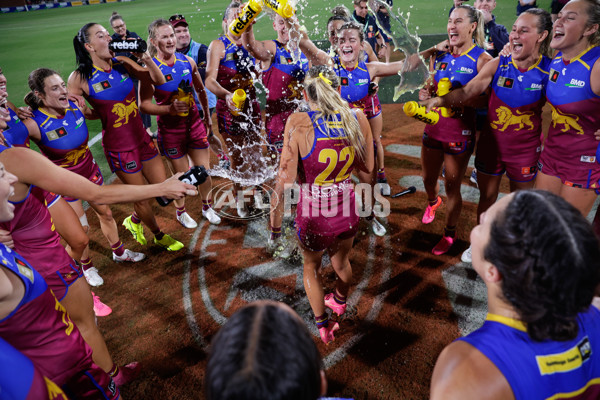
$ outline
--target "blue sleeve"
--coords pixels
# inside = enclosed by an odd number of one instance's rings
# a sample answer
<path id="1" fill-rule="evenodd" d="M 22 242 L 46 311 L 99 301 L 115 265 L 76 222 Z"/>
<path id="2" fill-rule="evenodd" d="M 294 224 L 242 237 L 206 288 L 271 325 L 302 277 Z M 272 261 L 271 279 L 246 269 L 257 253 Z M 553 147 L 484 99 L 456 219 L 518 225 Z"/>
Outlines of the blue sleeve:
<path id="1" fill-rule="evenodd" d="M 494 47 L 499 53 L 509 41 L 509 35 L 504 25 L 498 24 L 493 20 L 488 23 L 488 28 L 490 37 L 494 45 Z"/>

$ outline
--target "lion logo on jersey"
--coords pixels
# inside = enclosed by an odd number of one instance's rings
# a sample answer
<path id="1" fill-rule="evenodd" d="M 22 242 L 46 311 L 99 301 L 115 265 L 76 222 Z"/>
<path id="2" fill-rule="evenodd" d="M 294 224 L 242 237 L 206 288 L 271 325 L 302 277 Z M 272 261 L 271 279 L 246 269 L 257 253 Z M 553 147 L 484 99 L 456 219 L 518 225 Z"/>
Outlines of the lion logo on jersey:
<path id="1" fill-rule="evenodd" d="M 111 111 L 119 117 L 115 122 L 113 126 L 114 128 L 118 128 L 128 123 L 130 115 L 136 116 L 138 108 L 135 99 L 132 99 L 125 104 L 121 103 L 116 103 L 113 107 Z"/>
<path id="2" fill-rule="evenodd" d="M 559 124 L 564 125 L 560 132 L 566 132 L 570 130 L 570 129 L 574 130 L 576 134 L 583 135 L 584 133 L 583 129 L 579 123 L 578 124 L 579 117 L 575 115 L 562 113 L 551 104 L 550 104 L 552 111 L 552 126 L 555 127 Z"/>
<path id="3" fill-rule="evenodd" d="M 504 106 L 500 106 L 496 111 L 497 117 L 497 121 L 491 122 L 491 127 L 500 131 L 505 131 L 509 126 L 514 125 L 518 125 L 518 129 L 521 130 L 525 127 L 527 127 L 527 130 L 534 130 L 534 125 L 530 118 L 535 114 L 529 111 L 521 113 L 518 109 L 514 115 L 509 108 Z"/>
<path id="4" fill-rule="evenodd" d="M 64 162 L 60 165 L 63 166 L 73 166 L 77 165 L 80 159 L 85 156 L 87 151 L 88 147 L 87 145 L 83 145 L 78 148 L 68 152 L 64 157 Z"/>

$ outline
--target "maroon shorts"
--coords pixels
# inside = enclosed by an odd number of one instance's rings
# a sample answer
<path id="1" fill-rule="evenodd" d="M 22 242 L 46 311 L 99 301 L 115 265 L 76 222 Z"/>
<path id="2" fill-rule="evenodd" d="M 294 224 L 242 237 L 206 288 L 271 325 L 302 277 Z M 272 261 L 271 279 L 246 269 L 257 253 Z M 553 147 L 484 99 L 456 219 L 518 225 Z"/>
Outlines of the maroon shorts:
<path id="1" fill-rule="evenodd" d="M 470 137 L 464 141 L 458 142 L 443 142 L 429 137 L 425 132 L 422 139 L 423 146 L 433 149 L 443 150 L 445 154 L 456 155 L 461 154 L 465 152 L 472 152 L 474 148 L 475 143 L 472 137 Z"/>
<path id="2" fill-rule="evenodd" d="M 338 234 L 328 234 L 315 231 L 311 231 L 307 229 L 302 229 L 302 227 L 297 227 L 297 235 L 300 242 L 304 248 L 313 251 L 322 251 L 331 247 L 336 241 L 348 239 L 354 237 L 358 231 L 358 221 L 350 226 L 348 230 Z"/>
<path id="3" fill-rule="evenodd" d="M 489 175 L 499 176 L 505 173 L 510 180 L 516 182 L 528 182 L 534 180 L 537 174 L 537 165 L 540 154 L 540 150 L 539 146 L 526 148 L 521 151 L 515 152 L 502 151 L 497 144 L 494 135 L 483 132 L 480 137 L 477 146 L 475 162 L 475 166 L 477 170 Z"/>
<path id="4" fill-rule="evenodd" d="M 171 159 L 178 159 L 188 154 L 188 149 L 207 149 L 209 146 L 207 134 L 204 124 L 200 124 L 200 128 L 193 130 L 187 134 L 172 134 L 168 133 L 164 134 L 159 130 L 157 141 L 161 155 Z"/>
<path id="5" fill-rule="evenodd" d="M 92 364 L 90 368 L 84 371 L 79 372 L 69 379 L 65 385 L 63 385 L 63 389 L 69 398 L 76 399 L 100 399 L 115 400 L 120 398 L 120 393 L 118 388 L 112 379 L 108 374 L 95 364 Z"/>
<path id="6" fill-rule="evenodd" d="M 382 113 L 381 105 L 377 94 L 373 94 L 375 95 L 370 95 L 359 101 L 350 104 L 351 108 L 357 108 L 362 110 L 367 119 L 372 119 L 378 116 Z"/>
<path id="7" fill-rule="evenodd" d="M 44 277 L 49 287 L 53 292 L 56 298 L 60 301 L 66 296 L 69 288 L 75 281 L 83 276 L 81 269 L 76 267 L 74 264 L 70 264 L 49 275 Z"/>
<path id="8" fill-rule="evenodd" d="M 593 163 L 596 168 L 584 169 L 566 168 L 558 163 L 551 157 L 548 157 L 543 150 L 538 163 L 539 170 L 546 175 L 558 177 L 564 185 L 586 189 L 593 189 L 598 192 L 600 188 L 600 168 L 597 168 L 597 164 Z"/>
<path id="9" fill-rule="evenodd" d="M 150 160 L 158 155 L 155 145 L 149 135 L 144 134 L 143 142 L 134 150 L 123 152 L 116 152 L 104 151 L 108 163 L 112 172 L 122 171 L 126 173 L 136 173 L 142 169 L 142 163 Z"/>

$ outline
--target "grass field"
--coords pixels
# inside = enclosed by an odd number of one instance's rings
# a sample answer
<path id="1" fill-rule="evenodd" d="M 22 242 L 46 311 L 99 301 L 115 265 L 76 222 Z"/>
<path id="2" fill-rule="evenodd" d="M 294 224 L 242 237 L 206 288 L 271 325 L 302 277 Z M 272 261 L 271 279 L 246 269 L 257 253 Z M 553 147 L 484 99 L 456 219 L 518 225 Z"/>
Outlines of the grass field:
<path id="1" fill-rule="evenodd" d="M 186 16 L 194 40 L 207 44 L 220 35 L 223 10 L 228 2 L 224 0 L 194 0 L 190 1 L 136 0 L 131 2 L 106 4 L 6 14 L 0 14 L 0 36 L 6 38 L 0 42 L 1 66 L 8 81 L 9 99 L 17 105 L 22 105 L 22 99 L 28 91 L 27 80 L 28 73 L 39 67 L 47 67 L 57 70 L 66 80 L 75 67 L 75 59 L 72 44 L 73 37 L 84 24 L 94 21 L 102 24 L 112 33 L 108 20 L 113 11 L 119 12 L 124 18 L 129 29 L 145 37 L 148 24 L 156 18 L 167 18 L 174 13 L 181 13 Z M 410 27 L 422 35 L 444 34 L 448 12 L 453 0 L 439 0 L 421 1 L 395 0 L 396 11 L 410 12 Z M 337 2 L 328 2 L 325 9 L 321 0 L 298 0 L 298 16 L 311 33 L 313 40 L 325 39 L 325 23 L 330 14 L 326 11 Z M 516 0 L 499 0 L 495 13 L 498 22 L 510 27 L 514 21 Z M 255 31 L 258 38 L 263 40 L 274 38 L 269 18 L 259 18 Z M 94 136 L 101 128 L 99 121 L 89 121 L 90 136 Z M 98 161 L 103 160 L 99 143 L 93 150 Z M 439 36 L 424 38 L 423 46 L 430 46 Z M 540 0 L 539 5 L 548 9 L 550 0 Z M 351 8 L 351 0 L 346 0 L 345 4 Z"/>

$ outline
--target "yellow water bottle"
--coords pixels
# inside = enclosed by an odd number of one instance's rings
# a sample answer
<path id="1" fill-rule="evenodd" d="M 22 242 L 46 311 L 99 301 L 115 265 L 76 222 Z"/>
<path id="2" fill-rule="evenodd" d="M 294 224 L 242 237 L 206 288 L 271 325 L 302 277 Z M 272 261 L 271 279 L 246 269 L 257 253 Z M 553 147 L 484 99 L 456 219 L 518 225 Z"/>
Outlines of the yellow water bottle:
<path id="1" fill-rule="evenodd" d="M 407 116 L 415 118 L 421 121 L 431 125 L 435 125 L 439 120 L 439 114 L 434 111 L 426 112 L 426 107 L 420 105 L 415 101 L 409 101 L 404 104 L 403 110 Z"/>
<path id="2" fill-rule="evenodd" d="M 437 95 L 440 97 L 445 95 L 449 93 L 451 88 L 452 88 L 452 84 L 449 78 L 442 78 L 438 83 L 437 91 Z M 451 109 L 444 107 L 439 107 L 440 112 L 443 117 L 451 117 L 455 114 Z"/>
<path id="3" fill-rule="evenodd" d="M 289 4 L 289 0 L 263 0 L 265 5 L 273 10 L 279 14 L 283 18 L 290 18 L 295 14 L 295 10 L 293 6 Z"/>
<path id="4" fill-rule="evenodd" d="M 233 94 L 232 100 L 237 109 L 236 111 L 232 111 L 232 114 L 235 116 L 239 115 L 239 112 L 243 109 L 246 98 L 246 94 L 244 90 L 242 89 L 237 89 Z"/>
<path id="5" fill-rule="evenodd" d="M 440 97 L 445 95 L 449 93 L 451 88 L 452 88 L 452 84 L 449 78 L 442 78 L 438 83 L 437 91 L 437 95 Z"/>
<path id="6" fill-rule="evenodd" d="M 191 101 L 193 101 L 192 88 L 188 81 L 182 80 L 178 86 L 178 91 L 176 96 L 176 100 L 186 103 L 188 106 L 188 110 L 177 114 L 179 116 L 184 117 L 189 115 L 189 108 L 191 105 Z"/>
<path id="7" fill-rule="evenodd" d="M 240 36 L 252 23 L 258 14 L 262 11 L 263 5 L 262 0 L 250 0 L 243 9 L 237 19 L 232 22 L 229 27 L 229 31 L 236 36 Z"/>

